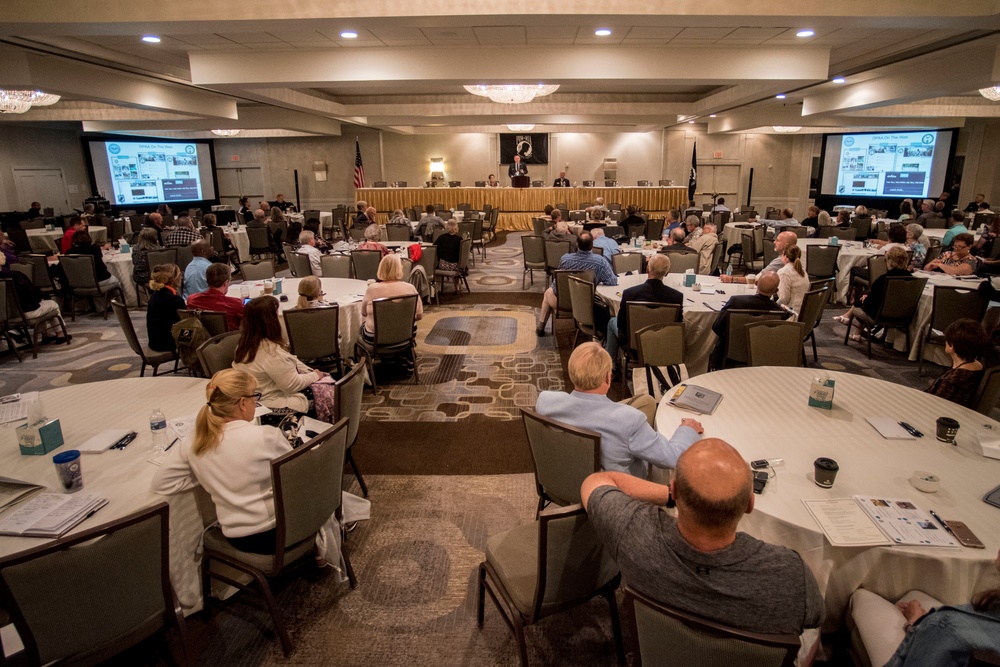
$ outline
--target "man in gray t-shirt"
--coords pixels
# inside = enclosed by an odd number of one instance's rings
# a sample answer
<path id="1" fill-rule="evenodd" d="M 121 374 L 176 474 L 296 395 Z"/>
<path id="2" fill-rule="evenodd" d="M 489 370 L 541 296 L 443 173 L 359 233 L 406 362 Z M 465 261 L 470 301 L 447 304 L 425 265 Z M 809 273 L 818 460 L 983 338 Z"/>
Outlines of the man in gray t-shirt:
<path id="1" fill-rule="evenodd" d="M 816 581 L 797 553 L 786 548 L 768 544 L 736 530 L 740 517 L 753 509 L 752 476 L 747 464 L 733 447 L 718 439 L 704 439 L 691 446 L 678 460 L 673 486 L 666 487 L 621 473 L 597 472 L 586 479 L 580 492 L 591 521 L 618 565 L 626 584 L 665 604 L 732 627 L 754 632 L 796 634 L 822 623 L 824 606 Z M 676 520 L 661 509 L 672 495 L 678 507 Z"/>

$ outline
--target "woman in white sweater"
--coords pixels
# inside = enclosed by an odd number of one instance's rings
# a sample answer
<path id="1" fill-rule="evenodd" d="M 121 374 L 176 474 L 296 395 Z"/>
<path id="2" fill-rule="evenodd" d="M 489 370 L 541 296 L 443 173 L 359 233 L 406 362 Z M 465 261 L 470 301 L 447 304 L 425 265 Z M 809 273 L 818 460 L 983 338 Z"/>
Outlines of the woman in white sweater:
<path id="1" fill-rule="evenodd" d="M 802 251 L 798 246 L 790 245 L 785 248 L 782 255 L 783 266 L 778 272 L 779 279 L 778 294 L 778 303 L 797 313 L 801 310 L 803 300 L 810 287 L 810 281 L 802 266 L 801 257 Z"/>
<path id="2" fill-rule="evenodd" d="M 223 534 L 237 549 L 253 553 L 274 554 L 276 545 L 276 524 L 271 476 L 271 461 L 291 450 L 291 446 L 275 427 L 253 425 L 257 384 L 250 374 L 227 368 L 215 374 L 206 387 L 206 403 L 198 412 L 194 433 L 180 441 L 169 453 L 153 476 L 152 491 L 165 495 L 175 494 L 199 484 L 211 495 Z"/>
<path id="3" fill-rule="evenodd" d="M 308 412 L 311 408 L 309 386 L 328 375 L 321 371 L 311 369 L 289 352 L 282 336 L 278 313 L 279 301 L 272 296 L 261 296 L 250 301 L 245 307 L 241 337 L 235 352 L 233 368 L 247 373 L 254 377 L 262 397 L 261 404 L 273 409 L 287 409 L 297 412 Z"/>

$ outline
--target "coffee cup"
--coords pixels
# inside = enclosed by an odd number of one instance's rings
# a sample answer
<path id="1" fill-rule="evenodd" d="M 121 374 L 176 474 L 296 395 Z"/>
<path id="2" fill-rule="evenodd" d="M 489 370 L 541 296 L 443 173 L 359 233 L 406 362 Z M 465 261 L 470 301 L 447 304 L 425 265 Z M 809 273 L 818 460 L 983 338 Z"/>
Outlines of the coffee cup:
<path id="1" fill-rule="evenodd" d="M 67 493 L 73 493 L 83 488 L 82 472 L 81 467 L 81 453 L 77 450 L 69 450 L 53 456 L 53 462 L 55 465 L 60 484 Z"/>
<path id="2" fill-rule="evenodd" d="M 939 441 L 951 444 L 955 444 L 955 439 L 960 425 L 957 420 L 947 417 L 939 417 L 936 422 L 936 436 Z"/>
<path id="3" fill-rule="evenodd" d="M 272 281 L 268 280 L 264 282 L 263 289 L 263 295 L 272 295 L 274 290 Z"/>
<path id="4" fill-rule="evenodd" d="M 756 274 L 752 273 L 748 273 L 745 277 L 747 286 L 751 287 L 755 286 L 756 278 L 757 278 Z"/>
<path id="5" fill-rule="evenodd" d="M 815 483 L 824 488 L 829 488 L 833 486 L 836 477 L 839 470 L 839 466 L 836 461 L 825 457 L 820 457 L 814 461 L 815 477 Z"/>

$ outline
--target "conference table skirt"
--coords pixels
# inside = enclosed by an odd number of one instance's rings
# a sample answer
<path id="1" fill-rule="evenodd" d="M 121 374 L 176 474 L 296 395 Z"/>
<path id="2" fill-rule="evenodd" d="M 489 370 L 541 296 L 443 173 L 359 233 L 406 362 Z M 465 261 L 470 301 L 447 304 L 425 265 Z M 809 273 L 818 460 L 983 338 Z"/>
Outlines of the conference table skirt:
<path id="1" fill-rule="evenodd" d="M 38 253 L 43 253 L 48 251 L 55 252 L 61 252 L 59 245 L 65 233 L 61 228 L 53 231 L 48 231 L 44 229 L 30 229 L 25 232 L 28 238 L 29 243 L 33 252 Z M 104 244 L 107 240 L 107 229 L 103 226 L 94 225 L 87 228 L 95 245 Z"/>
<path id="2" fill-rule="evenodd" d="M 729 369 L 697 377 L 696 384 L 722 393 L 724 397 L 714 414 L 700 416 L 707 437 L 719 437 L 733 445 L 746 460 L 784 458 L 762 494 L 755 496 L 755 510 L 744 517 L 738 528 L 758 538 L 797 550 L 816 577 L 827 604 L 827 631 L 840 627 L 852 591 L 863 587 L 891 600 L 917 588 L 948 604 L 967 603 L 975 592 L 1000 584 L 993 564 L 1000 542 L 1000 511 L 980 500 L 1000 479 L 1000 461 L 983 458 L 966 448 L 975 437 L 992 433 L 1000 424 L 961 406 L 914 389 L 863 376 L 812 369 L 770 368 Z M 831 546 L 801 501 L 871 495 L 909 499 L 925 512 L 931 508 L 945 518 L 963 520 L 986 545 L 986 549 L 883 546 L 843 548 Z M 876 415 L 905 420 L 927 435 L 917 440 L 885 440 L 864 419 Z M 836 380 L 833 411 L 807 407 L 810 384 L 817 374 Z M 813 461 L 821 455 L 837 460 L 841 468 L 832 489 L 817 487 L 812 479 Z M 938 416 L 954 417 L 961 424 L 957 447 L 942 444 L 933 437 Z M 915 469 L 931 470 L 942 478 L 942 488 L 935 494 L 920 493 L 907 481 Z M 665 398 L 658 408 L 656 424 L 661 433 L 669 435 L 689 412 L 670 407 Z"/>

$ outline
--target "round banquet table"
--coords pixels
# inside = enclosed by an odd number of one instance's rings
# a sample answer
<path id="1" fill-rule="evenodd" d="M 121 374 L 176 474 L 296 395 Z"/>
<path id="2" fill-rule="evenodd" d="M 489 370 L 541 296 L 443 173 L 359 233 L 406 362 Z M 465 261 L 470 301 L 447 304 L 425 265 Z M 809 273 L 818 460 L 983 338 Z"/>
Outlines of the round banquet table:
<path id="1" fill-rule="evenodd" d="M 320 277 L 325 302 L 339 304 L 339 327 L 341 355 L 346 358 L 353 358 L 355 345 L 360 335 L 360 328 L 363 321 L 361 314 L 361 303 L 368 284 L 362 280 Z M 299 278 L 285 278 L 283 282 L 282 293 L 288 296 L 288 301 L 279 301 L 279 313 L 290 308 L 294 308 L 298 298 L 298 290 Z M 264 281 L 250 281 L 230 286 L 227 295 L 245 299 L 243 289 L 247 288 L 249 297 L 257 297 L 263 293 Z M 283 328 L 284 319 L 279 317 Z"/>
<path id="2" fill-rule="evenodd" d="M 742 233 L 751 234 L 753 230 L 761 226 L 761 223 L 753 222 L 739 222 L 737 223 L 731 222 L 724 227 L 719 237 L 719 242 L 726 241 L 727 249 L 742 243 Z M 727 259 L 723 257 L 723 261 Z"/>
<path id="3" fill-rule="evenodd" d="M 30 245 L 33 252 L 42 253 L 49 251 L 61 253 L 61 249 L 58 245 L 65 234 L 65 230 L 58 229 L 51 231 L 43 229 L 30 229 L 25 231 Z M 95 245 L 99 245 L 107 242 L 107 230 L 105 226 L 92 225 L 87 228 Z"/>
<path id="4" fill-rule="evenodd" d="M 762 494 L 755 496 L 755 509 L 740 522 L 740 529 L 767 542 L 783 545 L 798 551 L 815 576 L 826 601 L 828 630 L 840 625 L 852 591 L 865 588 L 891 600 L 917 588 L 948 604 L 968 603 L 973 593 L 1000 583 L 993 563 L 1000 545 L 1000 511 L 980 499 L 1000 482 L 1000 460 L 986 459 L 965 448 L 980 434 L 996 435 L 999 423 L 949 401 L 903 386 L 868 377 L 809 369 L 767 367 L 722 370 L 697 377 L 696 384 L 724 394 L 715 414 L 699 416 L 708 437 L 719 437 L 734 446 L 746 460 L 784 458 Z M 857 494 L 909 499 L 923 511 L 934 509 L 942 518 L 961 520 L 985 543 L 986 549 L 885 546 L 848 548 L 831 546 L 801 500 L 847 498 Z M 881 416 L 907 421 L 926 436 L 913 440 L 885 440 L 864 418 Z M 808 407 L 807 400 L 811 382 L 819 374 L 836 380 L 832 411 Z M 835 459 L 841 467 L 833 487 L 825 490 L 812 482 L 813 461 L 822 455 Z M 669 392 L 657 410 L 658 429 L 669 437 L 681 418 L 692 414 L 668 405 Z M 948 416 L 959 420 L 958 446 L 945 445 L 934 438 L 936 417 Z M 915 469 L 931 470 L 942 479 L 941 489 L 932 495 L 919 492 L 908 481 Z"/>
<path id="5" fill-rule="evenodd" d="M 200 559 L 195 554 L 204 526 L 194 490 L 167 497 L 156 495 L 149 488 L 157 466 L 147 461 L 152 455 L 148 418 L 153 409 L 160 408 L 169 420 L 194 415 L 204 402 L 206 380 L 186 377 L 158 377 L 154 378 L 131 378 L 68 386 L 41 392 L 45 416 L 59 419 L 65 444 L 47 455 L 23 456 L 19 454 L 14 423 L 0 428 L 0 468 L 5 476 L 46 486 L 46 492 L 61 492 L 52 459 L 53 454 L 74 448 L 104 429 L 117 428 L 135 430 L 139 436 L 124 450 L 111 450 L 98 454 L 82 454 L 84 493 L 96 493 L 108 498 L 108 504 L 67 534 L 97 526 L 166 500 L 170 508 L 169 556 L 171 581 L 185 613 L 197 611 L 202 605 Z M 6 556 L 45 543 L 47 539 L 0 536 L 0 556 Z M 95 403 L 94 396 L 100 396 L 100 403 Z"/>

